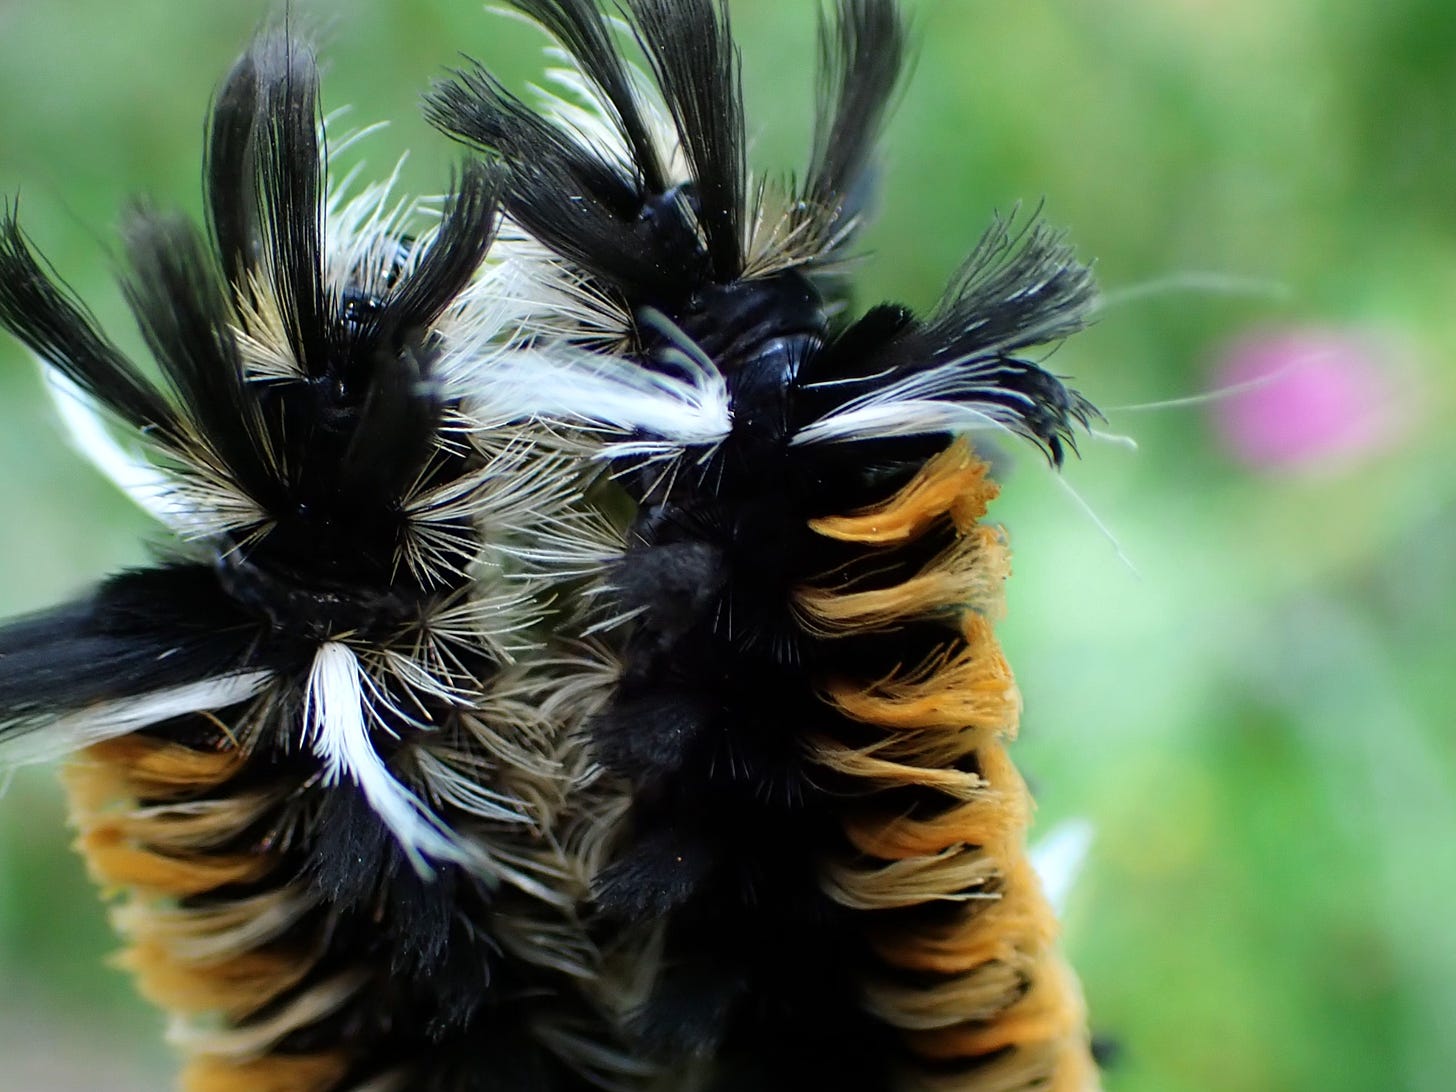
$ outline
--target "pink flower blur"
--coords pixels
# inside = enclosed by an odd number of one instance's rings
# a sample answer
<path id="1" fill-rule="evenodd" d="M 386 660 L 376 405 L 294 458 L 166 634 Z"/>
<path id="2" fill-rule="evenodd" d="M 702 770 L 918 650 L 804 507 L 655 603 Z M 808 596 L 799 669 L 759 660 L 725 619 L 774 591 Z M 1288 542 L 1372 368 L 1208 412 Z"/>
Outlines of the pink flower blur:
<path id="1" fill-rule="evenodd" d="M 1237 459 L 1250 467 L 1267 470 L 1343 467 L 1390 445 L 1399 424 L 1396 371 L 1391 351 L 1376 340 L 1353 330 L 1279 330 L 1246 338 L 1225 349 L 1215 369 L 1216 391 L 1243 387 L 1209 405 L 1224 447 Z"/>

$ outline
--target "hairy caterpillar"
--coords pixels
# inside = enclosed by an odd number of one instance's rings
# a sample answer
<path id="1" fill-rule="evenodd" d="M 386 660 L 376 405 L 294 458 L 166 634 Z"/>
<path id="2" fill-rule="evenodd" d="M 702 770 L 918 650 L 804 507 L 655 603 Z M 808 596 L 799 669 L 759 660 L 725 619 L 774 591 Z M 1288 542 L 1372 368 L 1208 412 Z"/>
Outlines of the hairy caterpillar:
<path id="1" fill-rule="evenodd" d="M 177 1017 L 172 1034 L 189 1059 L 181 1083 L 196 1092 L 370 1089 L 576 1088 L 609 1085 L 641 1068 L 618 1050 L 597 981 L 600 956 L 576 915 L 605 809 L 567 729 L 593 707 L 591 690 L 565 683 L 526 652 L 540 581 L 498 579 L 523 528 L 551 522 L 567 505 L 574 469 L 562 455 L 465 416 L 449 376 L 497 339 L 481 269 L 498 229 L 500 180 L 490 167 L 467 165 L 439 214 L 373 186 L 351 200 L 326 192 L 314 55 L 296 39 L 265 34 L 228 75 L 211 111 L 204 179 L 210 239 L 178 217 L 139 209 L 127 223 L 124 290 L 165 385 L 126 359 L 37 261 L 10 208 L 0 220 L 0 319 L 48 365 L 81 443 L 176 539 L 169 556 L 151 568 L 114 575 L 77 601 L 0 628 L 0 756 L 15 762 L 81 750 L 67 772 L 80 845 L 98 883 L 127 893 L 116 914 L 142 991 Z M 135 433 L 116 441 L 92 407 Z"/>
<path id="2" fill-rule="evenodd" d="M 1096 1085 L 1077 987 L 1054 949 L 1055 924 L 1023 852 L 1028 796 L 1005 751 L 1020 709 L 1015 687 L 991 631 L 1009 562 L 1001 531 L 983 521 L 996 487 L 962 433 L 1017 433 L 1057 462 L 1093 407 L 1024 354 L 1079 329 L 1095 301 L 1093 280 L 1057 234 L 1037 223 L 993 225 L 928 318 L 889 304 L 843 319 L 837 273 L 862 215 L 874 139 L 903 67 L 906 34 L 894 0 L 841 0 L 822 28 L 821 97 L 809 169 L 787 192 L 749 180 L 736 55 L 725 5 L 711 0 L 625 0 L 622 26 L 588 0 L 514 0 L 558 41 L 571 66 L 555 75 L 564 97 L 537 113 L 477 65 L 459 71 L 428 98 L 430 118 L 502 167 L 507 215 L 537 247 L 518 256 L 541 285 L 539 324 L 526 337 L 555 349 L 517 367 L 482 368 L 475 379 L 482 398 L 559 429 L 575 427 L 636 504 L 624 551 L 597 578 L 620 621 L 613 633 L 622 664 L 611 704 L 592 724 L 596 757 L 633 785 L 632 828 L 596 887 L 599 906 L 618 920 L 664 923 L 663 968 L 637 1026 L 654 1056 L 685 1060 L 676 1088 L 1087 1089 Z M 646 63 L 639 71 L 623 50 L 633 40 Z"/>

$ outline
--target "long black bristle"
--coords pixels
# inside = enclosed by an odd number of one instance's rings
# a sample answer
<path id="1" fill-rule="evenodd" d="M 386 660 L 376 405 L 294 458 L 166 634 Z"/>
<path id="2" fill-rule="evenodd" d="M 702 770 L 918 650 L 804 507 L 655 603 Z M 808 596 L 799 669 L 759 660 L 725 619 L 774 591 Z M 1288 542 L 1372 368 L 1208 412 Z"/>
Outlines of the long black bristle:
<path id="1" fill-rule="evenodd" d="M 231 328 L 232 313 L 203 240 L 195 228 L 183 218 L 140 209 L 133 211 L 123 231 L 130 270 L 124 281 L 125 294 L 150 349 L 195 427 L 197 440 L 227 467 L 246 496 L 265 509 L 277 504 L 281 472 L 255 398 L 249 390 Z"/>
<path id="2" fill-rule="evenodd" d="M 509 92 L 488 72 L 479 65 L 455 71 L 453 80 L 439 83 L 426 98 L 426 115 L 434 124 L 457 138 L 497 154 L 506 170 L 508 209 L 512 216 L 555 252 L 630 292 L 661 292 L 671 284 L 677 271 L 646 238 L 637 224 L 647 196 L 636 177 L 546 121 Z"/>
<path id="3" fill-rule="evenodd" d="M 257 198 L 252 164 L 259 118 L 259 73 L 251 50 L 239 59 L 219 90 L 210 112 L 204 172 L 208 220 L 227 280 L 234 284 L 245 284 L 249 268 L 257 263 L 258 256 L 253 251 L 259 237 Z"/>
<path id="4" fill-rule="evenodd" d="M 603 96 L 610 109 L 610 120 L 618 129 L 631 155 L 631 165 L 640 175 L 640 186 L 644 192 L 659 193 L 668 189 L 668 181 L 648 124 L 634 88 L 627 63 L 621 55 L 611 26 L 596 0 L 512 0 L 514 5 L 537 22 L 560 42 Z"/>
<path id="5" fill-rule="evenodd" d="M 328 348 L 328 304 L 323 287 L 323 155 L 321 145 L 317 63 L 312 49 L 291 35 L 276 32 L 263 36 L 251 52 L 258 86 L 258 111 L 254 163 L 266 267 L 295 359 L 307 375 L 326 376 L 332 365 Z"/>
<path id="6" fill-rule="evenodd" d="M 50 365 L 129 424 L 139 428 L 158 427 L 172 434 L 176 431 L 175 416 L 160 393 L 97 328 L 93 317 L 41 266 L 18 224 L 16 205 L 8 205 L 0 216 L 0 322 Z"/>
<path id="7" fill-rule="evenodd" d="M 635 28 L 671 114 L 691 169 L 698 220 L 706 237 L 714 275 L 721 283 L 734 279 L 743 269 L 742 249 L 747 181 L 746 149 L 738 52 L 732 38 L 727 6 L 718 0 L 625 0 Z"/>
<path id="8" fill-rule="evenodd" d="M 95 703 L 116 701 L 248 670 L 269 669 L 286 660 L 293 649 L 277 646 L 267 655 L 259 655 L 251 620 L 220 590 L 209 566 L 179 562 L 154 569 L 120 573 L 80 599 L 0 627 L 0 740 L 32 729 L 61 712 L 84 710 Z"/>
<path id="9" fill-rule="evenodd" d="M 499 171 L 486 163 L 475 161 L 465 164 L 448 201 L 441 225 L 413 270 L 401 277 L 364 326 L 373 337 L 408 336 L 428 327 L 463 292 L 479 269 L 494 240 L 499 218 L 504 180 Z"/>
<path id="10" fill-rule="evenodd" d="M 866 181 L 881 128 L 907 64 L 908 49 L 905 24 L 896 0 L 838 0 L 832 16 L 821 16 L 819 35 L 819 88 L 810 164 L 800 198 L 808 206 L 805 215 L 815 218 L 821 237 L 844 245 L 841 237 L 860 219 L 871 195 Z"/>

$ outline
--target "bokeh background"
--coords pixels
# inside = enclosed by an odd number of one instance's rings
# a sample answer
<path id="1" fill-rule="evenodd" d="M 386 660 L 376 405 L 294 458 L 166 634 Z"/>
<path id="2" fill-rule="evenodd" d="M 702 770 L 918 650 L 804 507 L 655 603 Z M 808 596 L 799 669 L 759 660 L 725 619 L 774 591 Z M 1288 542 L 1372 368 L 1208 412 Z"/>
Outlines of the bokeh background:
<path id="1" fill-rule="evenodd" d="M 861 297 L 929 305 L 995 210 L 1039 203 L 1097 265 L 1109 301 L 1095 328 L 1061 348 L 1054 363 L 1107 411 L 1107 430 L 1138 443 L 1089 442 L 1064 477 L 1119 544 L 1027 453 L 1015 452 L 1000 507 L 1018 557 L 1004 636 L 1027 700 L 1019 757 L 1040 797 L 1039 828 L 1084 816 L 1096 840 L 1067 915 L 1067 940 L 1099 1028 L 1123 1048 L 1105 1083 L 1112 1092 L 1448 1090 L 1456 1086 L 1456 662 L 1456 482 L 1452 417 L 1456 380 L 1456 10 L 1449 0 L 1032 0 L 921 0 L 919 63 L 888 135 L 883 210 L 868 236 Z M 201 124 L 211 89 L 272 4 L 0 0 L 0 191 L 21 194 L 24 223 L 60 271 L 128 345 L 136 345 L 112 283 L 114 224 L 135 195 L 197 211 Z M 160 1021 L 102 961 L 115 944 L 69 842 L 51 770 L 18 774 L 0 803 L 0 1090 L 145 1090 L 166 1082 Z M 312 0 L 292 17 L 321 31 L 330 61 L 325 106 L 354 105 L 343 125 L 392 121 L 348 155 L 381 175 L 407 147 L 406 187 L 436 193 L 458 151 L 418 120 L 417 93 L 461 51 L 489 60 L 514 82 L 539 68 L 539 38 L 465 0 Z M 0 341 L 0 615 L 43 606 L 146 554 L 156 531 L 65 446 L 27 356 Z M 778 171 L 801 164 L 808 129 L 814 4 L 808 0 L 735 0 L 758 165 Z M 1132 411 L 1243 382 L 1213 401 Z"/>

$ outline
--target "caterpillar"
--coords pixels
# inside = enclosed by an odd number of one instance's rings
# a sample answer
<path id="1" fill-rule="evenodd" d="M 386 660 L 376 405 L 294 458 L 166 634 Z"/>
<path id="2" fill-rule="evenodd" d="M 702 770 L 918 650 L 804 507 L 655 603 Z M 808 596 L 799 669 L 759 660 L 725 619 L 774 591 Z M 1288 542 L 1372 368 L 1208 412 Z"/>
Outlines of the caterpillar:
<path id="1" fill-rule="evenodd" d="M 635 1024 L 642 1050 L 673 1072 L 673 1089 L 1084 1090 L 1098 1086 L 1077 985 L 1056 950 L 1054 922 L 1024 853 L 1029 796 L 1005 748 L 1018 726 L 1019 696 L 993 633 L 1009 565 L 1005 536 L 986 516 L 997 490 L 969 435 L 1021 436 L 1058 465 L 1096 409 L 1028 355 L 1082 328 L 1096 303 L 1094 279 L 1058 233 L 1038 221 L 995 221 L 928 316 L 888 303 L 851 317 L 842 273 L 868 206 L 875 139 L 906 65 L 907 30 L 895 0 L 838 0 L 822 24 L 819 104 L 809 164 L 798 183 L 777 187 L 748 174 L 738 60 L 726 5 L 716 0 L 624 0 L 611 18 L 591 0 L 512 0 L 557 41 L 559 98 L 534 109 L 475 62 L 458 69 L 426 97 L 429 119 L 501 170 L 514 264 L 535 308 L 517 336 L 522 353 L 474 370 L 475 396 L 548 435 L 570 434 L 627 497 L 633 513 L 617 556 L 600 565 L 591 586 L 619 666 L 609 703 L 590 725 L 594 757 L 631 786 L 631 816 L 594 888 L 597 910 L 624 930 L 645 921 L 664 929 L 660 967 Z"/>
<path id="2" fill-rule="evenodd" d="M 527 530 L 567 518 L 576 470 L 565 454 L 468 415 L 451 375 L 498 340 L 487 259 L 499 225 L 503 177 L 481 162 L 463 166 L 442 208 L 396 198 L 382 185 L 350 197 L 327 188 L 316 60 L 309 46 L 280 30 L 262 35 L 227 76 L 211 110 L 204 170 L 207 235 L 180 217 L 141 207 L 126 222 L 123 290 L 163 382 L 123 355 L 34 253 L 11 205 L 0 216 L 0 321 L 43 360 L 80 444 L 172 537 L 156 565 L 111 576 L 78 599 L 0 628 L 0 756 L 13 763 L 77 752 L 66 773 L 79 845 L 98 884 L 123 894 L 115 915 L 142 992 L 175 1016 L 171 1036 L 187 1058 L 180 1084 L 191 1092 L 294 1092 L 591 1088 L 637 1079 L 644 1067 L 622 1049 L 601 979 L 602 952 L 578 913 L 614 798 L 597 790 L 573 729 L 598 703 L 587 673 L 567 680 L 534 645 L 545 587 L 513 553 Z"/>

